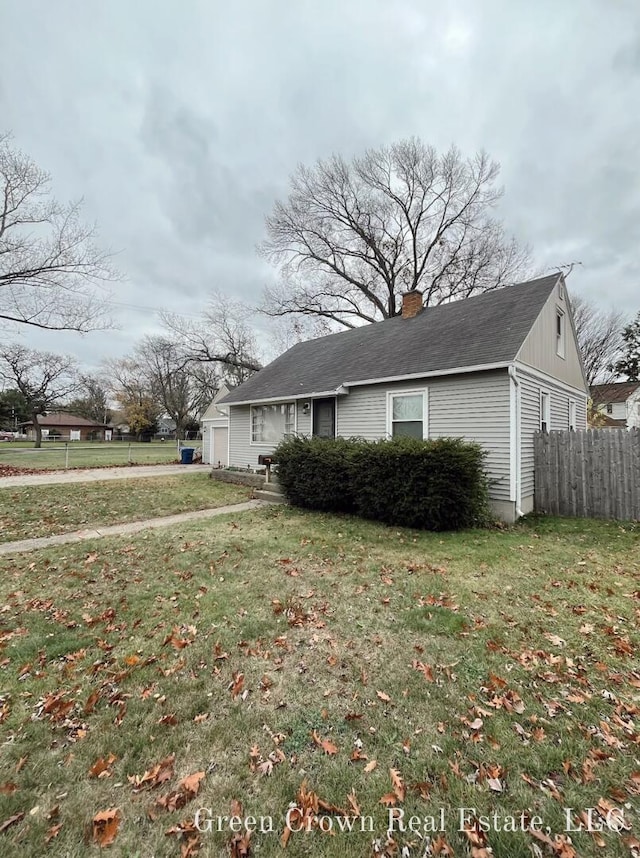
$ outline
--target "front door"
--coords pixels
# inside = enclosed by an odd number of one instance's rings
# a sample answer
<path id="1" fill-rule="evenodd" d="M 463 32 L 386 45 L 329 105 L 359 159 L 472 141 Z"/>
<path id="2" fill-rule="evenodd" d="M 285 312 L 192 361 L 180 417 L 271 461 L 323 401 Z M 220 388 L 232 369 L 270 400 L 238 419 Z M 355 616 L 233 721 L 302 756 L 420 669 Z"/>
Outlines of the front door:
<path id="1" fill-rule="evenodd" d="M 335 425 L 336 407 L 336 402 L 335 398 L 313 400 L 313 435 L 319 437 L 334 438 L 336 433 Z"/>

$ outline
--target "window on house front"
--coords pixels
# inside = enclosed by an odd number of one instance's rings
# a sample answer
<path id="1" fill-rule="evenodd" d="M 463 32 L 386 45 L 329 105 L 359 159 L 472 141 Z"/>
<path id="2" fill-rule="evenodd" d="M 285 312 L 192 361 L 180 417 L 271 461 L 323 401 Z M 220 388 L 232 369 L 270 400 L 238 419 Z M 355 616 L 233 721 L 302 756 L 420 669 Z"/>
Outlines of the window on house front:
<path id="1" fill-rule="evenodd" d="M 405 436 L 422 439 L 426 437 L 425 426 L 425 395 L 423 391 L 416 393 L 390 394 L 390 433 L 392 437 Z"/>
<path id="2" fill-rule="evenodd" d="M 284 403 L 275 405 L 251 406 L 251 441 L 256 443 L 278 444 L 285 436 L 295 433 L 295 403 Z"/>
<path id="3" fill-rule="evenodd" d="M 565 315 L 563 311 L 557 308 L 556 311 L 556 351 L 557 355 L 563 358 L 565 357 Z"/>
<path id="4" fill-rule="evenodd" d="M 548 432 L 550 428 L 550 395 L 546 392 L 540 392 L 540 428 L 542 432 Z"/>
<path id="5" fill-rule="evenodd" d="M 612 403 L 608 403 L 606 406 L 606 413 L 608 414 L 612 414 L 613 412 L 613 407 Z"/>
<path id="6" fill-rule="evenodd" d="M 576 402 L 570 399 L 568 410 L 568 427 L 570 431 L 575 431 L 576 425 Z"/>

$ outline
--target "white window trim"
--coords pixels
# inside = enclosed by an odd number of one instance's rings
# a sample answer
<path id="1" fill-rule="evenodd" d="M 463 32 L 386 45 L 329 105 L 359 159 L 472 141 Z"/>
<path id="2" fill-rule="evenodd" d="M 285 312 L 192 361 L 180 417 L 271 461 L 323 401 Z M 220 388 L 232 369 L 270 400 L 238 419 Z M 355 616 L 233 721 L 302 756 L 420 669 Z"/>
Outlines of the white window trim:
<path id="1" fill-rule="evenodd" d="M 273 449 L 275 445 L 271 442 L 263 441 L 253 441 L 252 422 L 252 409 L 255 407 L 262 407 L 272 405 L 294 405 L 294 434 L 297 434 L 298 428 L 298 410 L 296 400 L 282 400 L 282 401 L 266 403 L 264 402 L 259 402 L 249 406 L 249 445 L 255 447 L 266 447 L 270 449 Z"/>
<path id="2" fill-rule="evenodd" d="M 417 395 L 420 394 L 423 396 L 423 413 L 422 417 L 423 423 L 423 440 L 427 440 L 429 436 L 428 415 L 428 388 L 420 388 L 397 390 L 387 391 L 387 406 L 386 425 L 387 437 L 392 439 L 393 409 L 393 398 L 397 396 Z"/>
<path id="3" fill-rule="evenodd" d="M 566 315 L 562 307 L 556 306 L 555 328 L 556 346 L 556 355 L 563 359 L 566 359 Z M 558 336 L 557 329 L 558 316 L 561 320 L 561 332 Z"/>
<path id="4" fill-rule="evenodd" d="M 540 389 L 539 394 L 539 408 L 540 412 L 539 417 L 539 427 L 540 431 L 544 431 L 542 426 L 543 422 L 547 423 L 547 434 L 551 429 L 551 391 L 544 389 Z M 543 412 L 543 396 L 547 396 L 548 410 L 548 419 L 545 421 L 544 418 L 545 416 Z"/>
<path id="5" fill-rule="evenodd" d="M 568 399 L 568 426 L 569 430 L 576 431 L 577 415 L 577 405 L 576 400 L 572 399 Z M 571 420 L 573 415 L 573 421 Z"/>

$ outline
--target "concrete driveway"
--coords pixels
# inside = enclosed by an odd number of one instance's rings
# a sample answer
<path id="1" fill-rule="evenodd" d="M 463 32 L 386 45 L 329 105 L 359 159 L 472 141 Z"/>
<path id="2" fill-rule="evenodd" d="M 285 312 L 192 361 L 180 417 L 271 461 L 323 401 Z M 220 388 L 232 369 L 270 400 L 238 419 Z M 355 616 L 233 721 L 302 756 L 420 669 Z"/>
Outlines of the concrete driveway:
<path id="1" fill-rule="evenodd" d="M 13 487 L 77 483 L 112 480 L 164 476 L 186 476 L 190 474 L 207 473 L 211 472 L 211 465 L 194 464 L 188 465 L 170 464 L 166 465 L 156 465 L 86 469 L 59 471 L 45 471 L 41 473 L 18 476 L 0 477 L 0 489 Z"/>

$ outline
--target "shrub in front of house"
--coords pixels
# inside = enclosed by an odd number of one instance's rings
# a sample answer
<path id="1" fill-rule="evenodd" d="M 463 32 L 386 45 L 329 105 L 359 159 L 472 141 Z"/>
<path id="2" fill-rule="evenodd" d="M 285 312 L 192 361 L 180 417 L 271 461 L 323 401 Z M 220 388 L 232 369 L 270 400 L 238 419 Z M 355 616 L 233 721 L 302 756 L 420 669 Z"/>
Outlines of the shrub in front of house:
<path id="1" fill-rule="evenodd" d="M 280 482 L 287 497 L 292 504 L 310 509 L 339 512 L 354 512 L 360 516 L 393 525 L 430 530 L 454 530 L 486 523 L 488 517 L 487 480 L 484 470 L 484 452 L 479 445 L 458 439 L 443 438 L 425 441 L 409 438 L 398 438 L 373 442 L 356 439 L 295 438 L 282 443 L 276 450 Z"/>
<path id="2" fill-rule="evenodd" d="M 278 479 L 289 502 L 294 505 L 314 510 L 336 512 L 353 512 L 353 502 L 350 490 L 350 464 L 355 442 L 341 438 L 331 439 L 298 436 L 282 441 L 273 454 L 278 466 Z"/>
<path id="3" fill-rule="evenodd" d="M 460 439 L 442 438 L 424 441 L 407 437 L 361 444 L 351 457 L 351 490 L 358 515 L 390 524 L 428 530 L 455 530 L 484 523 L 488 517 L 487 480 L 484 470 L 484 452 L 480 446 Z"/>

